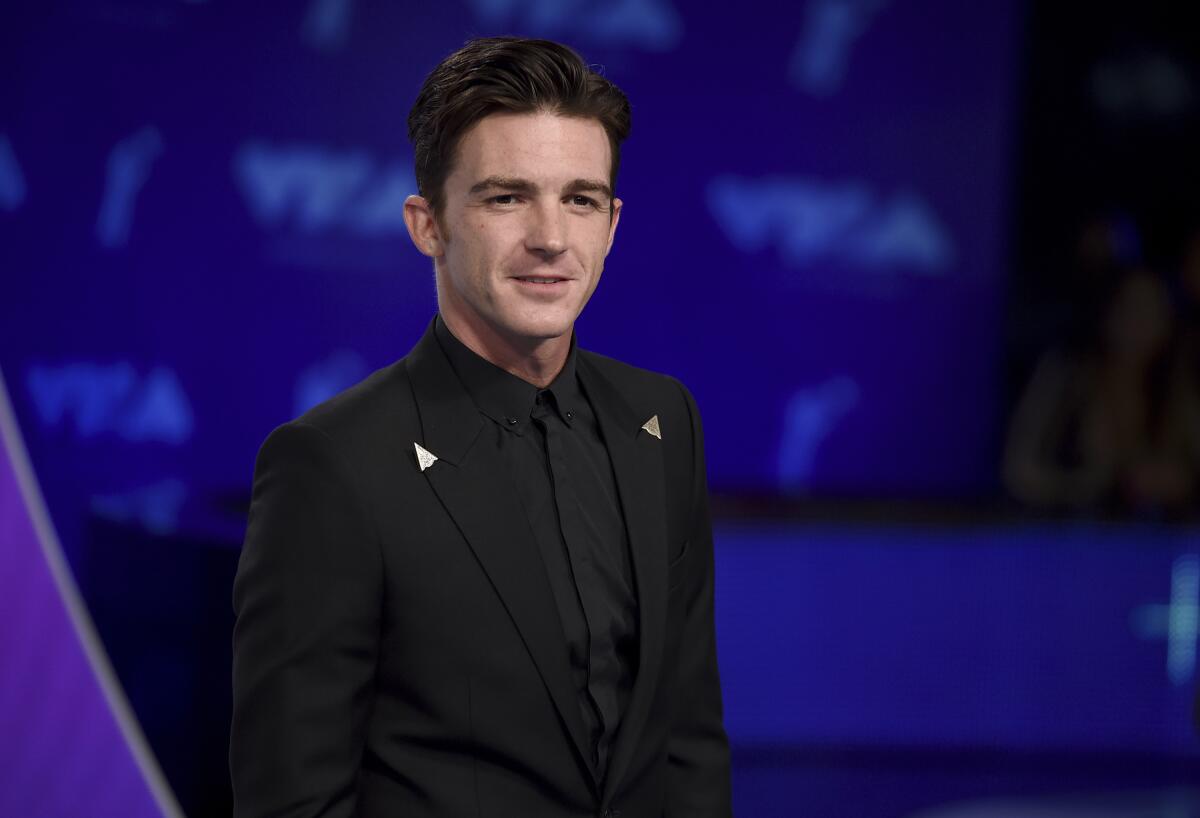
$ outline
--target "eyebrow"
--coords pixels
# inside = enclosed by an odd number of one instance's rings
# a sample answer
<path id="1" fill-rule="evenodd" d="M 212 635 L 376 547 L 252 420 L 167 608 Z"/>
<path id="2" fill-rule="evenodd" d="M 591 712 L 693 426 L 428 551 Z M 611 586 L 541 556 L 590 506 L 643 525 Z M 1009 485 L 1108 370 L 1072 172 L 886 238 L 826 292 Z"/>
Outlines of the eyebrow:
<path id="1" fill-rule="evenodd" d="M 473 195 L 490 190 L 502 190 L 529 193 L 537 191 L 537 185 L 528 180 L 514 177 L 490 176 L 472 185 L 469 191 L 469 195 Z M 599 180 L 579 178 L 571 181 L 564 186 L 562 193 L 589 192 L 598 192 L 604 194 L 609 200 L 613 198 L 612 190 L 607 183 Z"/>
<path id="2" fill-rule="evenodd" d="M 605 182 L 592 179 L 577 179 L 565 186 L 563 193 L 586 192 L 598 192 L 604 194 L 610 201 L 613 197 L 613 193 L 609 185 Z"/>
<path id="3" fill-rule="evenodd" d="M 469 190 L 469 194 L 473 195 L 487 190 L 496 189 L 530 192 L 536 187 L 533 183 L 527 180 L 511 177 L 491 176 L 474 184 Z"/>

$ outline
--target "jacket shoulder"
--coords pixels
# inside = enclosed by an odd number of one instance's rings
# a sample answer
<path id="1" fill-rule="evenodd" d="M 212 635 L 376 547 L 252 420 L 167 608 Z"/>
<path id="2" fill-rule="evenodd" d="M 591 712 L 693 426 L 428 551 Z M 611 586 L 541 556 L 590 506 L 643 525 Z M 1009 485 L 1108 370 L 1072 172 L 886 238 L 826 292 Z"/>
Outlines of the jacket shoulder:
<path id="1" fill-rule="evenodd" d="M 691 401 L 691 394 L 680 380 L 671 375 L 640 367 L 593 351 L 580 349 L 579 354 L 586 359 L 588 365 L 604 376 L 627 396 L 642 400 L 649 398 L 673 402 L 679 399 L 682 394 L 686 401 Z"/>

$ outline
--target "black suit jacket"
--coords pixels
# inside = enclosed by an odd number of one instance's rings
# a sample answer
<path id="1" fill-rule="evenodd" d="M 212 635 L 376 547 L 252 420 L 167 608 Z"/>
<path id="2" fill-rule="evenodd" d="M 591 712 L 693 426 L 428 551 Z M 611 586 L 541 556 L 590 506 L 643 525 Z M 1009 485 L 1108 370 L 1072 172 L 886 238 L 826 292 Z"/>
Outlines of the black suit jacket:
<path id="1" fill-rule="evenodd" d="M 486 419 L 467 396 L 433 335 L 432 324 L 409 355 L 270 434 L 258 454 L 247 534 L 234 587 L 235 613 L 231 763 L 236 816 L 358 816 L 543 818 L 618 814 L 623 818 L 730 815 L 729 758 L 722 720 L 713 623 L 713 555 L 701 427 L 693 398 L 678 381 L 579 349 L 577 374 L 597 414 L 611 457 L 628 530 L 638 599 L 640 652 L 635 681 L 603 783 L 593 779 L 564 636 L 543 563 L 506 467 L 487 446 L 475 446 Z M 418 469 L 414 441 L 440 458 L 424 472 Z M 660 422 L 661 440 L 641 427 L 655 414 Z"/>

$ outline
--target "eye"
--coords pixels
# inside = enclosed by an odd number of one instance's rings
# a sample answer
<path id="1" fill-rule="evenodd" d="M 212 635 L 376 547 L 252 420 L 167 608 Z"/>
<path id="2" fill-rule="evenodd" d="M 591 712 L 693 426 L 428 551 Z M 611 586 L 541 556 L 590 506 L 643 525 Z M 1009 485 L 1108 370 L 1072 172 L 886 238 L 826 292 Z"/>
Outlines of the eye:
<path id="1" fill-rule="evenodd" d="M 572 205 L 582 207 L 599 208 L 599 203 L 593 198 L 580 194 L 576 194 L 571 196 L 569 200 Z"/>
<path id="2" fill-rule="evenodd" d="M 506 205 L 515 204 L 517 200 L 516 194 L 502 194 L 491 197 L 489 201 L 494 204 L 501 205 Z"/>

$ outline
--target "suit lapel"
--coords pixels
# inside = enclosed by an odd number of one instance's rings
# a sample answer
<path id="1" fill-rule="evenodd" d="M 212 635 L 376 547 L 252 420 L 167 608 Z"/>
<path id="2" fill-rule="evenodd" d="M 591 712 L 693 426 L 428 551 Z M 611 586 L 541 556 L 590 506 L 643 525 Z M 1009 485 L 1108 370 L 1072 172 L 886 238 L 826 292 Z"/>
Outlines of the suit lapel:
<path id="1" fill-rule="evenodd" d="M 440 458 L 423 473 L 471 548 L 515 624 L 575 745 L 579 760 L 595 787 L 585 729 L 576 692 L 572 683 L 565 635 L 542 559 L 518 495 L 514 491 L 508 469 L 489 445 L 476 445 L 488 420 L 481 415 L 457 378 L 436 339 L 432 323 L 406 360 L 420 415 L 424 441 L 416 441 Z M 412 467 L 417 468 L 415 453 Z"/>
<path id="2" fill-rule="evenodd" d="M 628 766 L 639 742 L 658 681 L 664 642 L 667 604 L 667 542 L 665 489 L 662 442 L 641 427 L 650 417 L 639 417 L 613 384 L 598 371 L 581 349 L 577 365 L 580 380 L 596 413 L 613 466 L 631 549 L 639 613 L 639 665 L 627 708 L 620 725 L 604 785 L 604 803 L 608 803 Z"/>

